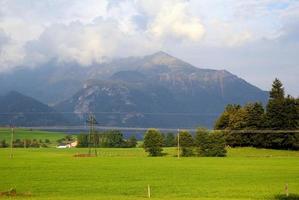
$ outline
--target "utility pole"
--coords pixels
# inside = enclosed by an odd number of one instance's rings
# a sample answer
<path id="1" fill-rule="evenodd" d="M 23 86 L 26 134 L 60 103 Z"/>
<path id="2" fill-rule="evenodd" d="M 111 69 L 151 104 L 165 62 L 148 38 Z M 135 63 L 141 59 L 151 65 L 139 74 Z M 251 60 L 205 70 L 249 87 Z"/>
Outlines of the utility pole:
<path id="1" fill-rule="evenodd" d="M 177 136 L 178 134 L 177 143 L 177 157 L 179 160 L 180 156 L 180 131 L 178 128 L 178 132 Z"/>
<path id="2" fill-rule="evenodd" d="M 96 157 L 97 155 L 96 141 L 94 129 L 94 125 L 98 123 L 97 122 L 94 115 L 90 113 L 88 119 L 87 118 L 87 122 L 89 125 L 89 137 L 88 146 L 89 150 L 88 152 L 89 156 L 90 156 L 92 152 L 92 148 L 94 148 L 94 152 Z M 93 143 L 92 141 L 93 139 Z"/>
<path id="3" fill-rule="evenodd" d="M 11 126 L 11 148 L 10 157 L 12 160 L 13 156 L 13 147 L 14 133 L 14 126 Z"/>

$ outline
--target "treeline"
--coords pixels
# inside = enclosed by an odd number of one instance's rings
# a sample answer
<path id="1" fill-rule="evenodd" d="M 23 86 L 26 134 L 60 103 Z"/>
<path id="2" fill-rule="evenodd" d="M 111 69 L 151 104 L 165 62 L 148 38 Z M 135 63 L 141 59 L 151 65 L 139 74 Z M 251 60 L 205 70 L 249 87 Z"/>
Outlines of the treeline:
<path id="1" fill-rule="evenodd" d="M 123 135 L 120 131 L 116 130 L 111 130 L 113 131 L 97 132 L 96 133 L 89 135 L 90 134 L 85 134 L 83 133 L 78 135 L 77 138 L 78 143 L 77 147 L 81 148 L 84 147 L 93 146 L 97 147 L 110 148 L 129 148 L 136 147 L 137 143 L 137 139 L 133 134 L 128 140 L 124 139 Z"/>
<path id="2" fill-rule="evenodd" d="M 299 127 L 299 99 L 296 99 L 287 94 L 286 98 L 284 90 L 282 83 L 276 78 L 272 85 L 272 88 L 270 92 L 270 97 L 265 110 L 261 103 L 257 102 L 253 103 L 249 103 L 244 106 L 236 105 L 228 104 L 225 110 L 217 120 L 215 124 L 214 129 L 219 130 L 297 130 Z"/>
<path id="3" fill-rule="evenodd" d="M 278 79 L 275 79 L 272 85 L 272 88 L 270 92 L 270 97 L 265 108 L 263 107 L 262 103 L 257 102 L 253 103 L 249 103 L 243 106 L 237 105 L 227 105 L 224 111 L 217 120 L 214 127 L 215 130 L 226 130 L 227 144 L 231 146 L 248 146 L 278 149 L 298 149 L 299 138 L 299 134 L 295 131 L 299 129 L 299 100 L 289 95 L 285 96 L 283 85 Z"/>
<path id="4" fill-rule="evenodd" d="M 250 146 L 260 148 L 278 149 L 293 150 L 299 150 L 299 132 L 293 131 L 266 131 L 268 130 L 262 131 L 246 130 L 238 131 L 231 130 L 226 132 L 225 131 L 226 139 L 226 144 L 232 147 L 246 147 Z"/>
<path id="5" fill-rule="evenodd" d="M 44 140 L 30 139 L 26 139 L 20 140 L 22 139 L 17 139 L 13 141 L 13 147 L 18 148 L 33 148 L 48 147 L 50 143 L 50 140 L 46 139 Z M 0 143 L 0 148 L 6 148 L 10 146 L 11 145 L 7 143 L 6 140 L 1 140 Z"/>
<path id="6" fill-rule="evenodd" d="M 226 150 L 225 137 L 222 132 L 209 131 L 205 129 L 198 129 L 194 137 L 187 131 L 180 131 L 178 135 L 175 139 L 175 144 L 178 144 L 180 149 L 180 155 L 184 157 L 197 156 L 221 157 L 226 156 Z M 144 144 L 143 144 L 145 151 L 149 153 L 149 156 L 163 156 L 163 148 L 165 145 L 165 137 L 156 129 L 149 129 L 146 133 L 144 139 Z M 168 134 L 170 139 L 170 137 L 172 138 L 171 134 Z M 173 141 L 172 139 L 168 141 Z M 173 143 L 172 144 L 174 147 Z"/>

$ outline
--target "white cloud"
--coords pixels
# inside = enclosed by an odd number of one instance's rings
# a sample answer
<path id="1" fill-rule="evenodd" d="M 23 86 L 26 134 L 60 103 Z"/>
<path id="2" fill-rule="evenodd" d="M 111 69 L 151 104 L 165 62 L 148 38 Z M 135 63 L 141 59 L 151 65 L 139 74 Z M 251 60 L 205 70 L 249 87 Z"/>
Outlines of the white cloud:
<path id="1" fill-rule="evenodd" d="M 234 0 L 98 0 L 42 0 L 0 0 L 0 71 L 6 70 L 19 65 L 30 65 L 34 66 L 54 58 L 64 62 L 74 61 L 84 65 L 88 65 L 93 62 L 100 62 L 106 57 L 143 55 L 159 50 L 164 50 L 201 66 L 218 66 L 240 74 L 258 72 L 261 86 L 268 71 L 279 76 L 283 72 L 277 68 L 281 65 L 285 70 L 284 77 L 293 77 L 299 63 L 297 54 L 299 43 L 299 1 L 289 0 L 248 0 L 244 1 Z M 297 88 L 292 81 L 291 88 Z"/>

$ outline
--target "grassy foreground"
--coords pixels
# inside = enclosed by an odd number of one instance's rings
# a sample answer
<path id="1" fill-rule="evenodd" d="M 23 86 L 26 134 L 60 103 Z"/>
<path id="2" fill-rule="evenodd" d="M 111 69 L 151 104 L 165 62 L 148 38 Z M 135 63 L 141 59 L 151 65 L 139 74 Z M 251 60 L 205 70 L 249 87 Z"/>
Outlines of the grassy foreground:
<path id="1" fill-rule="evenodd" d="M 236 199 L 272 199 L 275 195 L 283 193 L 285 182 L 289 184 L 290 193 L 299 194 L 299 152 L 256 149 L 250 148 L 243 148 L 229 149 L 229 155 L 225 158 L 184 158 L 178 159 L 174 157 L 176 150 L 171 148 L 166 150 L 168 154 L 166 157 L 159 157 L 155 158 L 147 157 L 143 150 L 139 148 L 131 149 L 99 149 L 100 157 L 84 158 L 73 157 L 77 153 L 85 153 L 87 149 L 69 149 L 39 148 L 37 149 L 15 149 L 15 155 L 14 159 L 9 159 L 9 149 L 0 149 L 0 191 L 5 191 L 11 188 L 16 188 L 19 193 L 30 193 L 31 197 L 16 197 L 16 199 L 91 199 L 135 200 L 147 198 L 147 185 L 151 185 L 152 199 L 170 200 L 183 199 Z M 0 197 L 4 199 L 8 197 Z"/>

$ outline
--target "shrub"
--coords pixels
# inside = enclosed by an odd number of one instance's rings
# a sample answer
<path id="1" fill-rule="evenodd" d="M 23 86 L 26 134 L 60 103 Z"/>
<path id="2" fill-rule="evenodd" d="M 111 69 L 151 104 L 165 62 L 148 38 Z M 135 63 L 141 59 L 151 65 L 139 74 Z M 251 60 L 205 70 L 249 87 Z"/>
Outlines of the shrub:
<path id="1" fill-rule="evenodd" d="M 161 156 L 162 154 L 163 148 L 162 150 L 163 142 L 163 137 L 161 133 L 158 130 L 154 129 L 148 129 L 146 133 L 144 139 L 144 148 L 146 152 L 148 152 L 150 156 Z"/>
<path id="2" fill-rule="evenodd" d="M 167 147 L 172 147 L 176 146 L 176 138 L 174 134 L 172 133 L 166 133 L 168 134 L 164 134 L 164 145 L 162 146 Z"/>
<path id="3" fill-rule="evenodd" d="M 7 148 L 9 146 L 6 142 L 6 140 L 2 140 L 0 143 L 0 148 Z"/>
<path id="4" fill-rule="evenodd" d="M 226 150 L 225 135 L 221 132 L 209 132 L 208 130 L 204 129 L 198 129 L 196 133 L 195 142 L 198 156 L 217 157 L 222 157 L 226 156 L 227 151 Z"/>
<path id="5" fill-rule="evenodd" d="M 194 141 L 192 136 L 189 132 L 185 131 L 181 131 L 179 134 L 179 141 L 181 153 L 181 157 L 182 156 L 186 157 L 194 155 L 193 150 L 194 145 Z"/>

